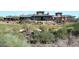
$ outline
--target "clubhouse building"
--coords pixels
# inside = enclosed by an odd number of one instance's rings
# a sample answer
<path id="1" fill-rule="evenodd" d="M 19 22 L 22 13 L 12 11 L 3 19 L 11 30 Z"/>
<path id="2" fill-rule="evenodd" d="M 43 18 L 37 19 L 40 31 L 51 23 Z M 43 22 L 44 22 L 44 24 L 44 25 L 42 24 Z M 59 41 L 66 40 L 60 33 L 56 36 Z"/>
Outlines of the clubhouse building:
<path id="1" fill-rule="evenodd" d="M 37 11 L 35 14 L 31 15 L 21 15 L 19 16 L 19 20 L 24 20 L 22 21 L 27 20 L 31 20 L 44 21 L 54 21 L 61 22 L 59 21 L 68 22 L 73 22 L 75 18 L 75 16 L 67 15 L 63 15 L 63 13 L 61 12 L 56 12 L 55 15 L 51 15 L 50 16 L 49 11 L 46 15 L 44 11 Z M 8 20 L 17 20 L 12 18 L 12 17 L 6 17 L 3 19 Z"/>

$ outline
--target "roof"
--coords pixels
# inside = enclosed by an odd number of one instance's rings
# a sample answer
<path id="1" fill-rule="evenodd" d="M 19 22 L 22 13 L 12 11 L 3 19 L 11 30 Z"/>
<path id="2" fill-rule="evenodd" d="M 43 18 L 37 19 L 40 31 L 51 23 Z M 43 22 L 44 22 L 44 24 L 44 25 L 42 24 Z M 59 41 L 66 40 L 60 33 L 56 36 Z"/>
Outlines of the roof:
<path id="1" fill-rule="evenodd" d="M 46 15 L 48 14 L 38 15 L 35 14 L 31 16 L 54 16 L 52 15 Z"/>
<path id="2" fill-rule="evenodd" d="M 62 15 L 62 12 L 55 12 L 57 13 L 61 13 Z"/>
<path id="3" fill-rule="evenodd" d="M 20 17 L 31 17 L 33 15 L 20 15 Z"/>
<path id="4" fill-rule="evenodd" d="M 6 18 L 12 18 L 12 16 L 5 16 L 7 17 L 3 17 Z"/>
<path id="5" fill-rule="evenodd" d="M 44 13 L 44 11 L 38 11 L 36 12 L 40 12 Z"/>
<path id="6" fill-rule="evenodd" d="M 58 17 L 74 17 L 76 16 L 66 15 L 63 15 L 61 16 Z M 57 17 L 59 16 L 55 16 L 53 17 Z"/>
<path id="7" fill-rule="evenodd" d="M 62 15 L 65 16 L 73 16 L 71 15 Z"/>

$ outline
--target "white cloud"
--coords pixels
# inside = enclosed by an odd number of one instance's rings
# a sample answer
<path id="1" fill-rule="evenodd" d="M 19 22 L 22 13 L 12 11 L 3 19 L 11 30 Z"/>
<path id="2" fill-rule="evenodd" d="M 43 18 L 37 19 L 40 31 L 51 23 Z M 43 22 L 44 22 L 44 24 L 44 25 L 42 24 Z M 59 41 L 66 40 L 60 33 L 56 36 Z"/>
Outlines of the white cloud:
<path id="1" fill-rule="evenodd" d="M 0 0 L 0 11 L 34 11 L 39 10 L 52 11 L 78 11 L 79 10 L 78 6 L 79 4 L 78 0 Z"/>

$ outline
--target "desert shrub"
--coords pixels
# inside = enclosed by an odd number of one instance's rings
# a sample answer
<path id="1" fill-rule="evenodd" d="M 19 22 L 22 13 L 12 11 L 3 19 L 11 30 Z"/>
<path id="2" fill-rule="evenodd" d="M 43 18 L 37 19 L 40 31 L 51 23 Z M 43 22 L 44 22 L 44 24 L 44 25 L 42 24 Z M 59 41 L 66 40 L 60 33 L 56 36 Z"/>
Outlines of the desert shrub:
<path id="1" fill-rule="evenodd" d="M 67 34 L 68 36 L 67 30 L 64 29 L 62 30 L 57 31 L 57 36 L 61 39 L 63 39 L 67 38 Z"/>
<path id="2" fill-rule="evenodd" d="M 37 42 L 39 42 L 43 44 L 50 43 L 54 42 L 55 38 L 54 40 L 54 35 L 52 33 L 44 31 L 40 32 L 35 32 L 34 35 L 32 35 L 33 40 L 37 40 Z"/>
<path id="3" fill-rule="evenodd" d="M 57 31 L 50 29 L 49 28 L 49 32 L 53 34 L 54 36 L 55 41 L 57 41 L 58 35 Z"/>
<path id="4" fill-rule="evenodd" d="M 43 32 L 39 34 L 39 38 L 41 39 L 39 39 L 41 43 L 50 43 L 54 41 L 54 35 L 52 33 L 48 32 Z"/>
<path id="5" fill-rule="evenodd" d="M 48 25 L 39 25 L 39 28 L 43 31 L 48 31 L 49 27 Z"/>
<path id="6" fill-rule="evenodd" d="M 13 32 L 8 32 L 6 33 L 0 33 L 0 46 L 5 47 L 18 47 L 21 46 L 19 47 L 23 46 L 27 46 L 27 41 L 22 34 L 17 33 Z"/>
<path id="7" fill-rule="evenodd" d="M 56 31 L 54 30 L 49 29 L 50 32 L 55 36 L 55 40 L 60 39 L 65 39 L 68 35 L 67 29 L 62 28 L 64 29 L 60 29 Z"/>
<path id="8" fill-rule="evenodd" d="M 0 21 L 4 21 L 4 17 L 2 16 L 0 16 Z"/>

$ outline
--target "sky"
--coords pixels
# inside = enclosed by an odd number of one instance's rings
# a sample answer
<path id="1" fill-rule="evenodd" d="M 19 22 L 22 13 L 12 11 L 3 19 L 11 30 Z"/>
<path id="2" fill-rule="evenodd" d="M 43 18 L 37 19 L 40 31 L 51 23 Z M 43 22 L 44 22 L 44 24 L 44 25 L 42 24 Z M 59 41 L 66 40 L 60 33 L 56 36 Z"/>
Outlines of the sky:
<path id="1" fill-rule="evenodd" d="M 79 11 L 79 8 L 76 6 L 79 6 L 79 0 L 0 0 L 0 11 L 33 11 L 40 10 L 53 11 L 60 11 L 58 10 L 67 11 Z"/>
<path id="2" fill-rule="evenodd" d="M 26 15 L 35 14 L 37 12 L 35 11 L 0 11 L 0 16 L 18 16 L 23 14 Z M 60 11 L 64 14 L 62 15 L 70 15 L 74 16 L 79 17 L 79 11 Z M 54 13 L 59 11 L 45 11 L 45 13 L 49 12 L 49 14 L 54 15 L 56 14 Z"/>
<path id="3" fill-rule="evenodd" d="M 24 14 L 34 14 L 36 10 L 37 11 L 42 11 L 40 10 L 44 11 L 48 11 L 51 12 L 49 13 L 53 15 L 56 13 L 54 11 L 58 12 L 59 11 L 63 12 L 64 15 L 70 15 L 77 16 L 78 18 L 79 14 L 79 6 L 78 8 L 79 4 L 79 0 L 0 0 L 0 16 L 6 16 L 10 15 L 14 16 Z"/>

